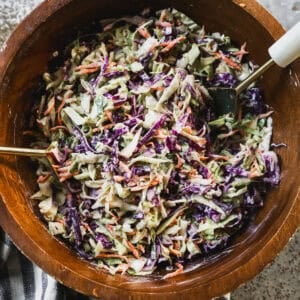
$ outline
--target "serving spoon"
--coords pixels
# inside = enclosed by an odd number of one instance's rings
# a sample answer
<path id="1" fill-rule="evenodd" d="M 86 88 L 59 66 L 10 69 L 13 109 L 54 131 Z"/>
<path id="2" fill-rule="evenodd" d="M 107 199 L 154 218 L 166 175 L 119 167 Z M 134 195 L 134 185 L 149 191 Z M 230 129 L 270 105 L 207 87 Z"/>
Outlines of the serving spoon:
<path id="1" fill-rule="evenodd" d="M 10 155 L 27 157 L 36 158 L 46 158 L 48 161 L 50 168 L 55 176 L 59 179 L 59 175 L 57 171 L 53 166 L 55 162 L 54 161 L 52 156 L 51 155 L 51 150 L 49 149 L 39 149 L 29 148 L 9 147 L 1 147 L 0 145 L 0 155 Z"/>
<path id="2" fill-rule="evenodd" d="M 284 68 L 300 56 L 300 22 L 299 22 L 287 32 L 268 49 L 269 54 L 271 58 L 267 62 L 254 72 L 250 75 L 235 88 L 231 88 L 213 87 L 208 89 L 210 94 L 213 99 L 214 110 L 217 116 L 221 116 L 225 114 L 231 113 L 235 116 L 237 115 L 238 109 L 239 104 L 238 97 L 246 88 L 263 74 L 271 67 L 276 64 L 281 67 Z"/>
<path id="3" fill-rule="evenodd" d="M 25 156 L 38 158 L 41 157 L 48 157 L 48 156 L 50 153 L 51 152 L 47 149 L 39 149 L 27 148 L 9 147 L 0 147 L 0 154 L 6 155 Z"/>

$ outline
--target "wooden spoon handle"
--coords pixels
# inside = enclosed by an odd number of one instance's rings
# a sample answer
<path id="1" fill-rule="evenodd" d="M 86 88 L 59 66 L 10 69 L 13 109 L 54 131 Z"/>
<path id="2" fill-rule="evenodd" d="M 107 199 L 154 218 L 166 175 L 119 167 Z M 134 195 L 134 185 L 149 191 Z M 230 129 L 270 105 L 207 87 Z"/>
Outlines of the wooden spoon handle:
<path id="1" fill-rule="evenodd" d="M 48 154 L 48 150 L 36 149 L 26 148 L 8 147 L 0 147 L 0 154 L 21 156 L 38 157 L 43 157 L 47 155 Z"/>

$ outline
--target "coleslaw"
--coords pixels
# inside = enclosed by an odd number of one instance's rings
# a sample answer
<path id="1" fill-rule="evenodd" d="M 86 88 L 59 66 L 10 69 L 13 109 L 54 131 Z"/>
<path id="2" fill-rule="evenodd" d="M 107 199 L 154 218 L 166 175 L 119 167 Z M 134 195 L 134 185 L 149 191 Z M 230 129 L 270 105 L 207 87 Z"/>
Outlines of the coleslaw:
<path id="1" fill-rule="evenodd" d="M 168 269 L 165 279 L 183 272 L 185 263 L 192 259 L 213 253 L 227 246 L 232 235 L 248 222 L 253 209 L 263 205 L 263 197 L 268 186 L 279 184 L 280 173 L 277 155 L 270 148 L 272 132 L 272 111 L 264 104 L 260 90 L 254 85 L 240 96 L 241 105 L 238 119 L 229 114 L 216 118 L 212 106 L 212 101 L 207 88 L 213 86 L 234 86 L 249 75 L 257 67 L 247 59 L 246 43 L 240 48 L 235 47 L 228 36 L 220 33 L 210 33 L 183 14 L 173 9 L 165 9 L 150 17 L 145 15 L 103 22 L 103 31 L 92 38 L 76 40 L 63 54 L 64 62 L 53 72 L 44 74 L 44 86 L 43 95 L 36 108 L 36 120 L 42 134 L 35 147 L 50 147 L 57 176 L 52 173 L 45 159 L 40 159 L 37 173 L 39 190 L 32 197 L 38 204 L 51 234 L 59 237 L 74 249 L 80 256 L 112 274 L 151 275 L 160 265 Z"/>

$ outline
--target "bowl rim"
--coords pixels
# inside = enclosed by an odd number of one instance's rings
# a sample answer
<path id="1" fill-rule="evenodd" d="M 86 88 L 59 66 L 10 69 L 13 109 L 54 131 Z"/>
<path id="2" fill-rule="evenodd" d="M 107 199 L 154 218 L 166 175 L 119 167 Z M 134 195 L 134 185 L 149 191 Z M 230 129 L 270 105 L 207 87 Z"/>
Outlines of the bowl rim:
<path id="1" fill-rule="evenodd" d="M 236 288 L 241 284 L 249 280 L 259 273 L 267 264 L 271 262 L 287 243 L 292 235 L 300 225 L 300 188 L 298 187 L 297 194 L 286 215 L 284 220 L 279 228 L 263 247 L 244 264 L 239 266 L 230 273 L 218 278 L 214 279 L 210 287 L 205 285 L 199 286 L 180 286 L 188 293 L 189 290 L 196 289 L 199 295 L 207 295 L 207 298 L 224 294 Z M 13 241 L 19 250 L 28 258 L 50 274 L 58 281 L 82 293 L 97 297 L 102 295 L 99 291 L 104 288 L 114 289 L 114 293 L 123 293 L 126 291 L 126 286 L 113 287 L 107 284 L 88 278 L 83 274 L 79 274 L 69 268 L 66 273 L 60 271 L 66 267 L 61 262 L 54 260 L 51 268 L 45 263 L 43 258 L 46 253 L 27 233 L 23 232 L 6 206 L 5 202 L 10 200 L 5 198 L 5 194 L 0 190 L 0 209 L 1 213 L 0 224 Z M 6 73 L 14 58 L 20 50 L 21 46 L 34 31 L 53 14 L 74 0 L 65 0 L 49 1 L 45 0 L 34 9 L 17 27 L 9 38 L 3 51 L 0 55 L 0 85 L 5 77 Z M 231 0 L 234 4 L 238 5 L 260 23 L 265 29 L 274 39 L 278 39 L 285 31 L 275 18 L 256 1 L 252 0 Z M 169 283 L 170 292 L 161 292 L 149 289 L 143 293 L 139 290 L 129 289 L 127 291 L 133 296 L 138 298 L 144 295 L 151 295 L 153 300 L 160 292 L 160 296 L 166 295 L 172 292 L 173 283 L 171 279 Z M 78 287 L 74 279 L 78 277 L 88 284 Z M 32 247 L 36 248 L 36 251 L 32 252 Z M 233 280 L 238 277 L 240 280 Z"/>

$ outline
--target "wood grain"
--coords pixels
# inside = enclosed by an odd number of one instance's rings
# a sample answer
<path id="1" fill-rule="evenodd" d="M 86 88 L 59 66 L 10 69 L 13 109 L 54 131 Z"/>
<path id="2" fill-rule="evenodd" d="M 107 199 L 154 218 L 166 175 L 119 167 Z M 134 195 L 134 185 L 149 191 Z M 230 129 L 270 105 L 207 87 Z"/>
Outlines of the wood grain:
<path id="1" fill-rule="evenodd" d="M 279 150 L 282 163 L 282 181 L 279 187 L 269 194 L 265 205 L 249 228 L 236 239 L 231 247 L 220 256 L 196 268 L 189 266 L 184 274 L 164 281 L 158 276 L 140 277 L 112 276 L 89 265 L 48 233 L 45 227 L 35 214 L 29 200 L 29 196 L 34 190 L 34 167 L 29 160 L 4 157 L 0 157 L 0 223 L 21 251 L 34 262 L 60 282 L 85 294 L 106 299 L 209 299 L 232 290 L 258 273 L 277 255 L 287 242 L 300 223 L 299 179 L 300 95 L 300 62 L 295 62 L 289 69 L 283 70 L 276 67 L 266 74 L 261 82 L 267 103 L 275 109 L 274 120 L 274 141 L 287 143 L 288 148 Z M 79 31 L 83 33 L 97 30 L 99 19 L 137 13 L 149 5 L 154 9 L 173 6 L 187 14 L 210 31 L 222 31 L 231 36 L 234 41 L 241 43 L 247 40 L 252 59 L 261 65 L 267 58 L 267 49 L 271 43 L 285 32 L 282 28 L 256 1 L 246 0 L 239 1 L 219 0 L 182 0 L 146 1 L 130 0 L 126 1 L 91 0 L 87 1 L 75 0 L 44 1 L 19 27 L 10 39 L 4 52 L 0 56 L 0 144 L 11 146 L 26 146 L 21 131 L 27 127 L 39 77 L 46 70 L 53 51 L 63 49 L 67 43 L 76 37 Z"/>

